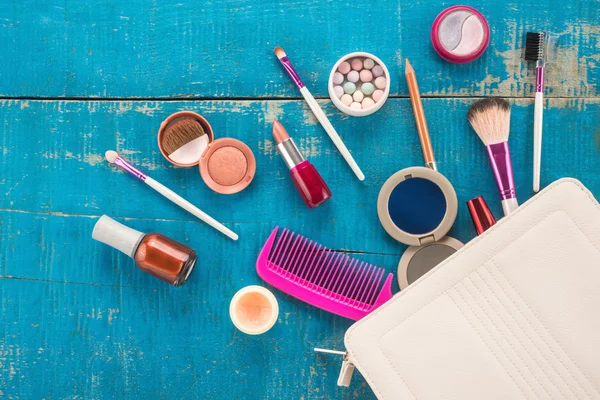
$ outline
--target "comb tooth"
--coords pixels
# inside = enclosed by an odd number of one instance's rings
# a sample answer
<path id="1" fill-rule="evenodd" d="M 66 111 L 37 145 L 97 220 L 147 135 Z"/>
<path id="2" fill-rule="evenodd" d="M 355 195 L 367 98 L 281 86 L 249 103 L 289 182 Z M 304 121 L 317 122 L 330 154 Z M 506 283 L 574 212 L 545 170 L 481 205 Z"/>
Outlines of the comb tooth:
<path id="1" fill-rule="evenodd" d="M 324 281 L 324 285 L 323 286 L 325 290 L 331 291 L 333 285 L 335 273 L 338 270 L 340 262 L 344 258 L 342 253 L 334 253 L 335 255 L 335 260 L 333 265 L 329 271 L 328 272 L 326 277 Z"/>
<path id="2" fill-rule="evenodd" d="M 367 268 L 369 264 L 368 264 L 363 261 L 361 263 L 356 276 L 354 278 L 351 285 L 352 290 L 350 295 L 348 297 L 353 300 L 356 301 L 365 277 Z"/>
<path id="3" fill-rule="evenodd" d="M 304 250 L 304 254 L 303 257 L 302 262 L 298 264 L 298 268 L 294 271 L 294 280 L 296 280 L 301 277 L 302 272 L 306 269 L 307 264 L 310 262 L 314 246 L 315 247 L 316 243 L 311 240 L 308 244 Z"/>
<path id="4" fill-rule="evenodd" d="M 370 266 L 373 267 L 370 272 L 364 287 L 361 295 L 360 298 L 361 303 L 368 304 L 369 297 L 371 296 L 371 292 L 373 291 L 373 285 L 375 284 L 375 280 L 377 277 L 378 272 L 379 274 L 379 268 L 373 265 Z"/>
<path id="5" fill-rule="evenodd" d="M 328 263 L 328 259 L 330 252 L 328 248 L 323 248 L 319 261 L 315 269 L 311 273 L 307 280 L 311 282 L 314 288 L 322 289 L 321 288 L 320 282 L 326 267 Z"/>
<path id="6" fill-rule="evenodd" d="M 313 240 L 307 240 L 305 245 L 302 250 L 302 257 L 299 263 L 295 266 L 293 271 L 292 272 L 293 277 L 294 275 L 294 280 L 298 275 L 300 270 L 302 269 L 306 262 L 307 256 L 310 252 L 310 250 L 313 244 Z"/>
<path id="7" fill-rule="evenodd" d="M 326 260 L 324 263 L 323 267 L 319 273 L 315 278 L 315 283 L 320 289 L 324 289 L 325 277 L 326 277 L 329 270 L 331 269 L 332 263 L 334 259 L 334 254 L 331 250 L 327 249 L 327 253 Z"/>
<path id="8" fill-rule="evenodd" d="M 381 269 L 377 267 L 375 267 L 372 274 L 369 278 L 369 286 L 368 290 L 365 291 L 365 295 L 363 300 L 361 301 L 364 303 L 369 306 L 372 304 L 371 301 L 373 294 L 376 290 L 377 286 L 377 281 L 380 274 Z"/>
<path id="9" fill-rule="evenodd" d="M 339 253 L 342 255 L 340 263 L 339 263 L 334 275 L 331 278 L 331 290 L 334 294 L 338 295 L 342 286 L 342 282 L 344 277 L 344 272 L 347 272 L 348 265 L 351 260 L 345 253 Z"/>
<path id="10" fill-rule="evenodd" d="M 272 254 L 270 260 L 273 264 L 278 265 L 278 261 L 281 257 L 282 254 L 280 250 L 281 250 L 282 244 L 287 241 L 286 240 L 287 236 L 290 231 L 286 229 L 284 229 L 281 236 L 280 236 L 278 241 Z"/>
<path id="11" fill-rule="evenodd" d="M 343 274 L 343 278 L 342 283 L 339 290 L 336 289 L 335 292 L 339 294 L 342 297 L 347 297 L 349 285 L 356 273 L 356 264 L 358 264 L 358 260 L 351 258 L 347 256 L 351 263 L 344 269 L 346 270 L 342 272 Z"/>
<path id="12" fill-rule="evenodd" d="M 288 249 L 293 241 L 294 235 L 296 235 L 292 232 L 290 232 L 286 238 L 286 242 L 284 246 L 282 246 L 280 257 L 280 259 L 277 264 L 282 270 L 288 270 L 284 267 L 286 267 L 285 261 L 286 261 L 289 255 Z"/>
<path id="13" fill-rule="evenodd" d="M 300 271 L 298 275 L 300 278 L 306 281 L 306 277 L 314 267 L 317 258 L 322 246 L 320 244 L 317 248 L 316 245 L 313 247 L 314 253 L 313 251 L 312 257 L 304 266 Z"/>
<path id="14" fill-rule="evenodd" d="M 294 270 L 298 269 L 297 268 L 299 259 L 302 252 L 303 247 L 305 246 L 308 240 L 307 238 L 300 236 L 297 239 L 297 247 L 294 252 L 293 257 L 293 258 L 290 262 L 290 266 L 287 271 L 286 276 L 289 276 L 293 274 Z"/>
<path id="15" fill-rule="evenodd" d="M 381 281 L 384 275 L 384 270 L 380 268 L 379 267 L 378 273 L 376 279 L 374 279 L 374 283 L 373 290 L 369 298 L 368 303 L 371 307 L 374 303 L 379 289 L 381 284 Z"/>
<path id="16" fill-rule="evenodd" d="M 364 303 L 364 299 L 369 291 L 372 284 L 372 277 L 376 269 L 372 264 L 367 264 L 366 274 L 365 275 L 362 283 L 357 294 L 356 300 L 360 303 Z"/>
<path id="17" fill-rule="evenodd" d="M 295 234 L 295 238 L 293 235 L 292 237 L 289 242 L 290 242 L 291 246 L 289 250 L 289 252 L 287 252 L 285 260 L 281 262 L 281 267 L 287 274 L 290 270 L 292 266 L 292 260 L 294 257 L 299 242 L 301 242 L 302 236 Z"/>
<path id="18" fill-rule="evenodd" d="M 362 264 L 359 260 L 355 260 L 350 274 L 348 274 L 345 285 L 343 291 L 343 296 L 347 298 L 347 302 L 351 301 L 350 295 L 353 287 L 355 283 L 357 275 L 359 274 Z"/>

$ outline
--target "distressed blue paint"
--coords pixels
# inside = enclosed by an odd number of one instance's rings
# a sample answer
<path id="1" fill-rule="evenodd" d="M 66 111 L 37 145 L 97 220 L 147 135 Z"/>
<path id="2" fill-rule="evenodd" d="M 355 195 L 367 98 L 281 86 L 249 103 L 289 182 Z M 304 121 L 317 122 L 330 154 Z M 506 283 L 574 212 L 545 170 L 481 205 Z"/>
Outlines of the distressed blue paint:
<path id="1" fill-rule="evenodd" d="M 405 56 L 411 59 L 420 77 L 420 89 L 426 94 L 463 96 L 495 94 L 517 96 L 532 93 L 536 75 L 521 59 L 526 30 L 550 29 L 564 34 L 560 72 L 549 68 L 547 75 L 550 96 L 595 96 L 598 79 L 597 59 L 599 6 L 595 1 L 560 2 L 532 0 L 493 1 L 475 0 L 468 2 L 488 18 L 491 30 L 491 45 L 480 59 L 468 65 L 452 65 L 437 56 L 429 40 L 429 31 L 436 14 L 454 3 L 443 1 L 387 0 L 374 3 L 334 1 L 178 0 L 151 2 L 143 0 L 122 1 L 112 0 L 103 2 L 61 1 L 5 1 L 0 3 L 1 53 L 5 67 L 0 74 L 0 94 L 7 96 L 179 97 L 216 96 L 298 96 L 296 89 L 275 60 L 272 50 L 277 44 L 285 49 L 314 95 L 327 96 L 326 82 L 331 68 L 340 56 L 353 51 L 371 51 L 387 64 L 393 77 L 400 77 Z M 407 94 L 406 85 L 401 78 L 392 81 L 391 94 Z"/>
<path id="2" fill-rule="evenodd" d="M 351 322 L 328 314 L 276 292 L 281 311 L 280 320 L 269 334 L 251 338 L 236 331 L 228 318 L 229 299 L 240 287 L 261 282 L 254 271 L 255 257 L 274 225 L 284 226 L 333 248 L 345 249 L 394 273 L 404 246 L 393 241 L 378 224 L 375 200 L 382 183 L 398 169 L 423 164 L 410 103 L 401 73 L 405 56 L 410 58 L 418 74 L 426 112 L 440 171 L 454 184 L 459 200 L 459 215 L 450 235 L 466 242 L 474 236 L 464 201 L 483 194 L 498 218 L 502 212 L 484 149 L 469 127 L 465 115 L 473 95 L 530 96 L 534 80 L 533 71 L 521 61 L 520 51 L 526 29 L 549 28 L 564 33 L 560 63 L 548 66 L 542 184 L 564 176 L 576 176 L 599 195 L 600 103 L 596 95 L 599 10 L 595 2 L 553 3 L 478 0 L 471 4 L 487 15 L 493 32 L 490 48 L 478 62 L 461 66 L 445 63 L 433 53 L 427 38 L 431 20 L 449 3 L 410 1 L 350 4 L 336 1 L 271 3 L 239 1 L 171 2 L 4 2 L 0 4 L 1 53 L 0 97 L 53 97 L 50 101 L 0 99 L 0 395 L 9 398 L 373 398 L 359 373 L 348 390 L 335 387 L 340 358 L 313 355 L 313 346 L 343 349 L 343 335 Z M 362 119 L 343 116 L 326 100 L 322 105 L 368 178 L 363 184 L 356 179 L 303 102 L 289 97 L 299 95 L 271 53 L 273 45 L 283 45 L 314 94 L 325 96 L 328 71 L 341 54 L 367 49 L 385 60 L 392 73 L 392 97 L 380 112 Z M 163 159 L 156 146 L 156 132 L 162 119 L 180 109 L 198 111 L 210 121 L 218 137 L 235 137 L 249 144 L 257 159 L 257 176 L 247 190 L 232 196 L 217 195 L 204 185 L 196 169 L 175 168 Z M 89 239 L 95 219 L 104 212 L 142 231 L 157 231 L 188 244 L 200 253 L 202 261 L 187 285 L 176 290 L 138 271 L 129 258 Z M 308 210 L 298 197 L 270 138 L 270 122 L 279 118 L 331 187 L 334 198 L 316 210 Z M 133 178 L 108 166 L 102 157 L 106 149 L 116 149 L 135 164 L 241 234 L 239 243 L 229 240 L 160 197 Z M 532 101 L 513 99 L 511 145 L 519 200 L 531 197 Z M 168 98 L 218 96 L 214 100 L 173 101 Z M 103 97 L 99 101 L 55 99 L 62 96 Z M 107 101 L 109 97 L 132 97 L 133 101 Z M 161 96 L 169 101 L 150 101 Z"/>

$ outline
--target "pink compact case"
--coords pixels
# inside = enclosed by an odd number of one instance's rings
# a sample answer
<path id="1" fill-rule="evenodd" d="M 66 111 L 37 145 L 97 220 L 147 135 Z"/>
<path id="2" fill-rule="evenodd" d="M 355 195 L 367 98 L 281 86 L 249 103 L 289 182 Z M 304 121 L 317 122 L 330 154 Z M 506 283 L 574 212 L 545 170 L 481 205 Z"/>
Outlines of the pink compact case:
<path id="1" fill-rule="evenodd" d="M 490 37 L 490 32 L 488 24 L 483 15 L 472 7 L 459 5 L 451 7 L 441 12 L 435 19 L 431 29 L 431 39 L 434 48 L 439 55 L 446 60 L 453 63 L 467 63 L 476 59 L 484 53 L 488 45 Z"/>
<path id="2" fill-rule="evenodd" d="M 239 192 L 248 186 L 252 181 L 256 171 L 256 161 L 251 149 L 244 143 L 236 139 L 228 138 L 214 139 L 213 129 L 206 119 L 196 113 L 188 111 L 183 111 L 172 114 L 162 122 L 158 134 L 158 143 L 160 151 L 167 160 L 176 166 L 188 167 L 198 165 L 202 177 L 207 186 L 219 194 L 233 194 Z M 173 157 L 175 153 L 170 154 L 165 148 L 165 132 L 170 125 L 181 121 L 190 119 L 197 121 L 202 128 L 203 135 L 182 145 L 182 149 L 187 146 L 186 154 L 180 158 Z M 180 135 L 177 139 L 182 140 Z"/>

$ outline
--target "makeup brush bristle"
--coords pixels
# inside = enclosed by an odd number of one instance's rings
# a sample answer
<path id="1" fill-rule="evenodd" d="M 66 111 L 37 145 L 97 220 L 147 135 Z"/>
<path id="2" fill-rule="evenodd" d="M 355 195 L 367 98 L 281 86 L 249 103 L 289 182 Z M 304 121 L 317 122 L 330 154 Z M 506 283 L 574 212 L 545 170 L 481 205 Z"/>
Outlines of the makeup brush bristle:
<path id="1" fill-rule="evenodd" d="M 286 56 L 286 54 L 282 48 L 280 47 L 275 47 L 274 50 L 275 53 L 278 58 L 280 59 Z"/>
<path id="2" fill-rule="evenodd" d="M 545 52 L 546 44 L 545 46 L 546 36 L 545 32 L 527 32 L 526 36 L 525 55 L 525 60 L 536 61 L 543 61 L 545 57 Z"/>
<path id="3" fill-rule="evenodd" d="M 486 146 L 507 141 L 509 136 L 510 126 L 510 104 L 503 99 L 491 98 L 476 101 L 472 105 L 467 114 L 467 118 L 475 131 L 481 140 Z"/>
<path id="4" fill-rule="evenodd" d="M 186 118 L 178 120 L 171 123 L 166 127 L 162 140 L 162 146 L 166 153 L 170 155 L 177 150 L 188 143 L 206 134 L 201 124 L 197 120 L 190 118 Z"/>

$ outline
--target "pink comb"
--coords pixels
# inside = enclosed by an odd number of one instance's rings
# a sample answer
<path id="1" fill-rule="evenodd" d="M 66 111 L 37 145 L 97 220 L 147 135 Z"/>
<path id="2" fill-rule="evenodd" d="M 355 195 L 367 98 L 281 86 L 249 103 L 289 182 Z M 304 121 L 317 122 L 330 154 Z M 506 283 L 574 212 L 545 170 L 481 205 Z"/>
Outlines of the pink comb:
<path id="1" fill-rule="evenodd" d="M 271 234 L 260 253 L 257 262 L 257 272 L 263 280 L 286 293 L 314 306 L 341 316 L 355 320 L 359 320 L 392 298 L 391 287 L 393 276 L 390 272 L 382 286 L 381 281 L 386 272 L 382 269 L 349 257 L 343 253 L 328 249 L 285 228 L 276 244 L 278 226 Z"/>

